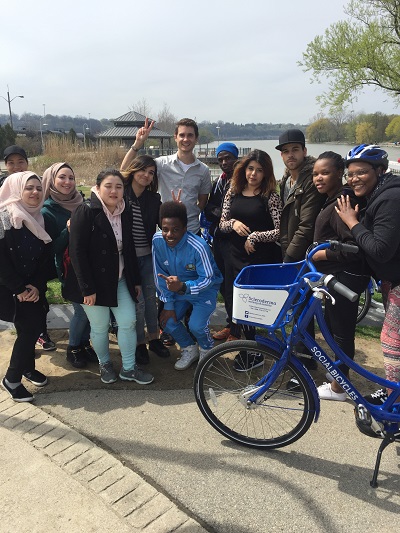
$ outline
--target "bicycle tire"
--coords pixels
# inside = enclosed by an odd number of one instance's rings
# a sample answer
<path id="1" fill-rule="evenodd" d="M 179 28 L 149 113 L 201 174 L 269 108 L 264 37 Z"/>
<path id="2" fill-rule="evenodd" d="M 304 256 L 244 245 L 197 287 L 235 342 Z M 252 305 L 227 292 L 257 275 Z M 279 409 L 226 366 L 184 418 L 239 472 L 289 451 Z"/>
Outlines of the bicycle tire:
<path id="1" fill-rule="evenodd" d="M 315 416 L 315 401 L 309 384 L 303 374 L 291 363 L 287 363 L 275 381 L 258 403 L 248 410 L 241 395 L 269 371 L 273 363 L 280 358 L 280 354 L 254 341 L 234 341 L 214 347 L 197 367 L 194 379 L 194 386 L 196 401 L 201 412 L 206 419 L 219 433 L 240 444 L 259 449 L 271 449 L 286 446 L 301 438 L 309 428 Z M 244 372 L 236 372 L 233 367 L 233 360 L 239 351 L 242 354 L 249 352 L 257 352 L 264 356 L 263 365 Z M 299 383 L 300 392 L 286 389 L 291 378 L 296 378 Z"/>
<path id="2" fill-rule="evenodd" d="M 371 293 L 369 287 L 368 287 L 361 293 L 358 306 L 357 322 L 358 324 L 367 314 L 371 305 L 371 300 L 372 298 Z"/>

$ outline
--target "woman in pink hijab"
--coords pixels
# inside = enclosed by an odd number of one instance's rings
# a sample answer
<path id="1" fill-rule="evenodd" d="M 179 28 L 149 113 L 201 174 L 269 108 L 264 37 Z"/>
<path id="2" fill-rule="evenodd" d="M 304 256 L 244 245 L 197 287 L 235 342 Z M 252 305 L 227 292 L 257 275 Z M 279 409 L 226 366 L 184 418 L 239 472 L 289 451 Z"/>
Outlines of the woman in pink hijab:
<path id="1" fill-rule="evenodd" d="M 45 289 L 52 258 L 51 238 L 45 230 L 41 208 L 43 204 L 43 190 L 40 178 L 32 172 L 26 171 L 9 175 L 0 191 L 0 319 L 14 323 L 17 335 L 13 348 L 9 366 L 1 385 L 16 402 L 31 402 L 35 397 L 21 384 L 22 377 L 37 386 L 47 385 L 47 377 L 35 368 L 35 343 L 40 333 L 46 314 Z"/>
<path id="2" fill-rule="evenodd" d="M 64 162 L 57 162 L 44 171 L 42 182 L 45 200 L 42 210 L 46 228 L 53 241 L 54 260 L 58 278 L 63 286 L 67 272 L 64 266 L 65 252 L 69 244 L 69 225 L 71 217 L 77 208 L 83 201 L 83 197 L 77 189 L 75 175 L 70 165 Z M 84 368 L 88 362 L 98 362 L 97 356 L 90 343 L 90 326 L 87 316 L 80 304 L 72 302 L 74 313 L 70 321 L 69 338 L 66 357 L 68 362 L 75 368 Z"/>

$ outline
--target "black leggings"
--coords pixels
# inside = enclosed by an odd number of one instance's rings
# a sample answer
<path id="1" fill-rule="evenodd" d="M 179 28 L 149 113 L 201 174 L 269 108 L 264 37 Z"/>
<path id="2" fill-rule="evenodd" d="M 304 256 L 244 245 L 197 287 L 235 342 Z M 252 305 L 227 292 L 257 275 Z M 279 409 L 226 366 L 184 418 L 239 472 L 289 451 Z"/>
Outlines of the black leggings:
<path id="1" fill-rule="evenodd" d="M 16 329 L 17 337 L 14 344 L 8 369 L 5 376 L 8 381 L 12 383 L 20 382 L 24 372 L 29 372 L 35 370 L 35 343 L 42 331 L 43 323 L 45 323 L 47 311 L 45 303 L 42 299 L 38 303 L 28 302 L 16 302 L 16 313 L 14 323 Z"/>
<path id="2" fill-rule="evenodd" d="M 328 327 L 336 342 L 349 358 L 354 359 L 355 349 L 355 333 L 358 310 L 359 298 L 355 302 L 351 302 L 347 299 L 334 291 L 331 293 L 335 299 L 335 306 L 328 298 L 325 302 L 325 317 Z M 363 292 L 368 285 L 370 279 L 369 276 L 364 276 L 356 275 L 345 272 L 334 273 L 335 278 L 343 284 L 359 295 Z M 344 374 L 348 375 L 349 369 L 346 365 L 342 364 L 339 367 Z"/>

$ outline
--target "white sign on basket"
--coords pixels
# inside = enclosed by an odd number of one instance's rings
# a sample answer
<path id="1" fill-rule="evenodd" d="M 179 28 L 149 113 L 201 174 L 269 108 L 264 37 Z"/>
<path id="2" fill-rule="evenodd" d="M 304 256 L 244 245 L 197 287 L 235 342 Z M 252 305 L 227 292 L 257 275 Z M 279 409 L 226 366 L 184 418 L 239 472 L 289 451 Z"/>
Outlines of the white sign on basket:
<path id="1" fill-rule="evenodd" d="M 243 321 L 267 326 L 274 323 L 288 296 L 288 291 L 284 290 L 265 290 L 259 289 L 239 288 L 234 286 L 233 311 L 233 321 Z"/>

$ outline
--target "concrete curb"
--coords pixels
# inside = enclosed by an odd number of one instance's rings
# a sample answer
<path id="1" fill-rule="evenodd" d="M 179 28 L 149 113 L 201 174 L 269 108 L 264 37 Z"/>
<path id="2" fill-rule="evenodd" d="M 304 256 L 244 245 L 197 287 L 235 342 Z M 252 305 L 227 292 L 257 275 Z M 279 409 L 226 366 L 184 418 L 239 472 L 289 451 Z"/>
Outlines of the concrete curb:
<path id="1" fill-rule="evenodd" d="M 15 403 L 6 392 L 0 392 L 0 424 L 5 428 L 11 430 L 52 461 L 60 470 L 60 486 L 63 476 L 70 476 L 80 483 L 85 489 L 99 496 L 134 532 L 157 533 L 199 533 L 207 531 L 197 522 L 177 507 L 174 503 L 114 457 L 77 432 L 30 403 Z M 19 454 L 19 449 L 10 450 L 10 454 Z M 27 460 L 21 456 L 21 462 Z"/>

